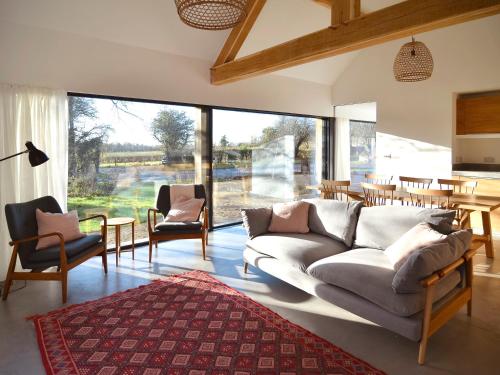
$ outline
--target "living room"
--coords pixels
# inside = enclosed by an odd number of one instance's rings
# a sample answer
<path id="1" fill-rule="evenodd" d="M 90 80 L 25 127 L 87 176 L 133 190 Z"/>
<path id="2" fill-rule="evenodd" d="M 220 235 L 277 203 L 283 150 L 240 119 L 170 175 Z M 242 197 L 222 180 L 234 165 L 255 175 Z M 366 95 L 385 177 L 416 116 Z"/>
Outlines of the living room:
<path id="1" fill-rule="evenodd" d="M 211 7 L 196 0 L 116 1 L 6 0 L 0 1 L 0 84 L 1 184 L 0 279 L 4 300 L 0 304 L 0 374 L 78 373 L 103 374 L 419 373 L 488 374 L 498 372 L 499 318 L 500 153 L 500 0 L 216 0 L 217 11 L 199 14 L 190 7 Z M 439 244 L 424 248 L 416 237 L 423 223 L 430 225 Z M 65 235 L 37 236 L 64 231 L 62 218 L 74 220 L 77 234 L 72 241 Z M 433 248 L 450 248 L 449 257 L 422 261 Z M 408 259 L 434 267 L 415 277 Z M 412 245 L 412 253 L 394 261 L 390 254 Z M 42 221 L 60 223 L 44 233 Z M 74 244 L 83 242 L 93 244 L 80 253 Z M 437 194 L 427 202 L 423 193 Z M 51 237 L 51 247 L 39 244 Z M 388 290 L 376 289 L 387 280 Z M 235 16 L 233 24 L 220 25 Z M 196 213 L 187 221 L 189 209 Z"/>

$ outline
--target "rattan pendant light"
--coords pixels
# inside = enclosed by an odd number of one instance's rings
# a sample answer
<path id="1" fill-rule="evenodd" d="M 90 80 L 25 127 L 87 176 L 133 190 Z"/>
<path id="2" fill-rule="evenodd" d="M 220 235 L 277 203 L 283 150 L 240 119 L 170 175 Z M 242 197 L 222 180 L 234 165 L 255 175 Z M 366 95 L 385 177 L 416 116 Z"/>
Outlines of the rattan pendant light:
<path id="1" fill-rule="evenodd" d="M 416 41 L 412 36 L 412 41 L 403 45 L 397 55 L 394 62 L 393 68 L 395 79 L 401 82 L 413 82 L 425 80 L 431 77 L 434 65 L 431 53 L 424 43 Z"/>
<path id="2" fill-rule="evenodd" d="M 184 23 L 195 28 L 207 30 L 220 30 L 232 28 L 240 22 L 246 15 L 246 8 L 248 0 L 175 0 L 175 2 L 179 16 Z"/>

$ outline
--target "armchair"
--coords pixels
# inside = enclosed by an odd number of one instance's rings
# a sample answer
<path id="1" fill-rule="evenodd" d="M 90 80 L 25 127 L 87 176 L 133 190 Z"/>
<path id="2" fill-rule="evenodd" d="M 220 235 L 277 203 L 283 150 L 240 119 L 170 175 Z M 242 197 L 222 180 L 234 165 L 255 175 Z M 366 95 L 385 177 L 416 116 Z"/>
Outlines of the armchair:
<path id="1" fill-rule="evenodd" d="M 62 213 L 60 206 L 52 196 L 46 196 L 28 202 L 12 204 L 6 204 L 5 209 L 7 223 L 11 239 L 10 244 L 13 248 L 3 292 L 2 299 L 6 301 L 13 280 L 53 280 L 60 281 L 62 286 L 62 300 L 65 304 L 67 300 L 67 285 L 68 271 L 94 256 L 101 255 L 104 270 L 107 274 L 106 240 L 107 234 L 105 225 L 101 226 L 101 234 L 91 234 L 73 241 L 65 242 L 64 237 L 59 231 L 39 236 L 35 212 L 37 208 L 45 212 Z M 59 237 L 59 245 L 40 250 L 35 250 L 38 239 L 52 236 Z M 106 224 L 107 217 L 103 215 L 96 215 L 91 217 L 80 219 L 79 222 L 99 218 Z M 31 270 L 31 272 L 23 272 L 15 271 L 18 255 L 20 260 L 22 268 Z M 57 271 L 42 272 L 52 267 L 57 267 Z"/>
<path id="2" fill-rule="evenodd" d="M 202 245 L 202 251 L 203 259 L 206 260 L 206 246 L 208 243 L 208 208 L 206 207 L 206 193 L 203 185 L 194 185 L 194 192 L 195 198 L 204 199 L 205 201 L 199 216 L 198 221 L 188 222 L 165 222 L 157 223 L 157 214 L 160 213 L 166 218 L 171 206 L 170 201 L 170 186 L 166 185 L 161 186 L 158 194 L 156 208 L 152 208 L 148 209 L 149 256 L 149 261 L 151 264 L 152 256 L 152 250 L 153 242 L 158 248 L 158 242 L 162 241 L 184 239 L 201 239 Z"/>

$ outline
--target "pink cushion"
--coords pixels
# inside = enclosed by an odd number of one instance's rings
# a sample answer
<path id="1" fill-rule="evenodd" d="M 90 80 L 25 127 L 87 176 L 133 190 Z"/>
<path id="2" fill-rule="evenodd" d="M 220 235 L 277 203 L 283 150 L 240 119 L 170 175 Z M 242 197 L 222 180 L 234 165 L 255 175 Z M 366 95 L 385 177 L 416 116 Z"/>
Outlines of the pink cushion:
<path id="1" fill-rule="evenodd" d="M 174 202 L 173 202 L 165 220 L 166 221 L 176 222 L 189 221 L 197 221 L 204 203 L 204 199 L 190 198 L 192 199 L 178 199 Z"/>
<path id="2" fill-rule="evenodd" d="M 273 210 L 270 224 L 268 228 L 269 232 L 292 233 L 308 233 L 309 231 L 308 223 L 309 203 L 301 201 L 294 202 L 274 204 L 272 210 Z"/>
<path id="3" fill-rule="evenodd" d="M 74 240 L 87 236 L 85 234 L 80 232 L 79 226 L 78 215 L 76 210 L 64 214 L 43 212 L 36 208 L 36 217 L 38 228 L 38 235 L 48 234 L 50 233 L 59 232 L 63 235 L 65 243 L 66 242 Z M 59 245 L 60 241 L 58 236 L 51 236 L 39 239 L 36 248 L 38 250 L 52 246 Z"/>
<path id="4" fill-rule="evenodd" d="M 441 241 L 447 238 L 447 236 L 435 230 L 427 223 L 419 223 L 407 232 L 385 250 L 385 253 L 397 271 L 405 262 L 412 253 L 417 250 L 426 247 L 439 241 Z"/>

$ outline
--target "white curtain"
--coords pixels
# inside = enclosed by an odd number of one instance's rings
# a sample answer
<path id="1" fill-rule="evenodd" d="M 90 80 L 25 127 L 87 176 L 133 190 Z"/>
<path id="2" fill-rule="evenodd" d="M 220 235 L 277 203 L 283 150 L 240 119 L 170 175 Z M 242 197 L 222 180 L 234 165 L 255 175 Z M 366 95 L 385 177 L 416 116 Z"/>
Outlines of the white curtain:
<path id="1" fill-rule="evenodd" d="M 350 123 L 349 119 L 341 118 L 336 118 L 335 121 L 335 164 L 334 162 L 335 178 L 337 180 L 351 180 L 350 155 Z"/>
<path id="2" fill-rule="evenodd" d="M 4 207 L 6 203 L 23 202 L 47 195 L 53 195 L 64 210 L 66 209 L 67 187 L 67 164 L 68 120 L 67 96 L 66 91 L 35 88 L 5 84 L 0 84 L 0 159 L 26 149 L 25 142 L 30 141 L 39 149 L 47 154 L 49 161 L 37 167 L 31 167 L 28 160 L 28 155 L 24 154 L 0 163 L 0 202 L 1 206 L 0 219 L 0 280 L 4 280 L 11 253 L 11 247 L 7 244 L 10 240 L 5 218 Z"/>

